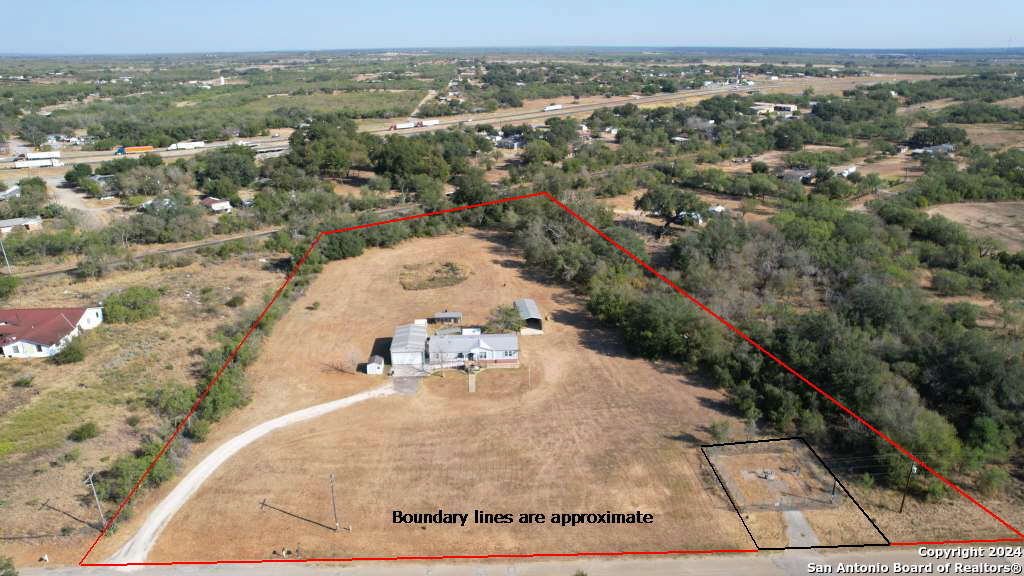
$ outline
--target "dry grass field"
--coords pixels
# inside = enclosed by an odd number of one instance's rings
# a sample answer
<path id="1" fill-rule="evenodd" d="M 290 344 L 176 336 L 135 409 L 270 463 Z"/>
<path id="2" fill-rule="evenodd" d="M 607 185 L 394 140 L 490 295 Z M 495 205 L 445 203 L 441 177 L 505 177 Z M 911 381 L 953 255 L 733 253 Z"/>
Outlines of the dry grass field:
<path id="1" fill-rule="evenodd" d="M 220 436 L 272 414 L 342 396 L 380 383 L 379 377 L 342 373 L 325 366 L 335 360 L 369 355 L 375 339 L 391 335 L 394 325 L 447 308 L 465 312 L 467 322 L 482 322 L 490 310 L 520 297 L 534 297 L 548 319 L 543 336 L 522 337 L 524 366 L 516 370 L 486 371 L 479 376 L 476 395 L 469 395 L 464 375 L 426 378 L 417 394 L 376 400 L 279 432 L 240 453 L 210 479 L 170 524 L 151 556 L 150 561 L 267 558 L 276 550 L 301 546 L 304 555 L 321 557 L 639 550 L 752 548 L 748 535 L 720 492 L 706 488 L 698 444 L 709 440 L 706 423 L 726 419 L 724 395 L 688 380 L 671 365 L 658 365 L 629 356 L 613 334 L 594 326 L 578 300 L 567 290 L 535 282 L 521 267 L 521 258 L 488 235 L 474 234 L 411 241 L 394 250 L 373 250 L 359 258 L 330 264 L 276 327 L 249 375 L 256 387 L 255 402 L 217 431 Z M 428 526 L 391 524 L 391 511 L 428 512 L 440 510 L 471 513 L 475 509 L 498 513 L 625 512 L 638 510 L 655 515 L 655 524 L 577 527 L 509 525 Z M 403 290 L 398 280 L 404 266 L 427 260 L 453 261 L 473 271 L 460 286 L 415 291 Z M 320 521 L 331 519 L 326 479 L 333 472 L 339 479 L 339 509 L 343 526 L 352 523 L 353 533 L 336 533 L 269 511 L 260 512 L 261 500 Z M 97 550 L 97 559 L 106 556 L 133 530 L 131 521 Z"/>
<path id="2" fill-rule="evenodd" d="M 247 375 L 254 388 L 254 402 L 222 421 L 183 463 L 186 470 L 222 442 L 274 416 L 378 386 L 384 380 L 338 368 L 367 358 L 377 339 L 389 337 L 395 325 L 448 308 L 466 313 L 466 322 L 483 322 L 490 310 L 520 297 L 533 297 L 547 317 L 544 336 L 522 337 L 523 365 L 519 370 L 488 370 L 478 376 L 476 394 L 468 394 L 466 378 L 451 372 L 424 380 L 416 394 L 373 400 L 276 433 L 243 451 L 218 470 L 172 521 L 148 559 L 152 561 L 272 558 L 275 550 L 301 548 L 305 557 L 330 557 L 640 550 L 750 549 L 753 545 L 697 448 L 711 439 L 709 423 L 723 420 L 742 428 L 727 412 L 725 396 L 679 373 L 675 366 L 652 363 L 628 356 L 615 334 L 595 326 L 575 295 L 562 288 L 539 282 L 521 267 L 521 258 L 490 233 L 471 233 L 410 241 L 395 249 L 372 249 L 360 258 L 331 263 L 278 323 Z M 913 541 L 964 534 L 1006 537 L 1009 532 L 969 502 L 956 495 L 936 504 L 910 503 L 902 516 L 892 491 L 851 486 L 847 485 L 892 541 Z M 428 513 L 441 509 L 450 512 L 539 513 L 643 510 L 656 516 L 652 525 L 562 527 L 547 525 L 392 525 L 391 512 Z M 472 271 L 459 286 L 410 291 L 401 288 L 399 275 L 407 265 L 433 260 L 454 262 Z M 170 489 L 169 485 L 135 499 L 136 516 L 100 543 L 91 559 L 105 559 L 136 531 L 141 516 Z M 261 500 L 320 522 L 332 523 L 327 477 L 337 475 L 340 522 L 354 531 L 337 533 L 260 507 Z M 821 538 L 831 538 L 832 511 L 812 511 L 807 519 Z M 770 513 L 757 521 L 768 538 L 784 538 L 785 525 Z M 997 502 L 986 502 L 1013 524 L 1023 514 Z"/>
<path id="3" fill-rule="evenodd" d="M 74 518 L 95 522 L 97 514 L 82 482 L 88 470 L 103 470 L 113 458 L 136 448 L 142 436 L 162 435 L 161 424 L 144 402 L 151 389 L 166 382 L 194 386 L 193 364 L 201 359 L 193 351 L 209 344 L 208 337 L 216 327 L 236 319 L 241 309 L 223 305 L 234 296 L 243 296 L 247 305 L 255 305 L 280 284 L 281 274 L 265 270 L 256 257 L 241 257 L 171 269 L 154 268 L 114 273 L 97 280 L 75 282 L 65 275 L 26 281 L 7 306 L 28 307 L 93 306 L 128 286 L 147 286 L 163 291 L 158 317 L 131 324 L 105 324 L 86 334 L 87 358 L 82 362 L 58 367 L 44 360 L 0 359 L 0 485 L 0 537 L 60 534 L 63 528 L 67 536 L 14 542 L 0 540 L 0 554 L 27 555 L 33 562 L 40 548 L 57 561 L 76 561 L 97 533 Z M 68 440 L 69 431 L 88 420 L 99 426 L 99 436 L 79 443 Z M 14 382 L 22 376 L 32 376 L 31 387 L 15 387 Z M 67 514 L 41 507 L 45 501 Z M 61 559 L 58 550 L 67 548 L 68 558 Z"/>
<path id="4" fill-rule="evenodd" d="M 1018 251 L 1024 248 L 1024 201 L 1010 201 L 1006 202 L 981 202 L 948 204 L 936 206 L 927 210 L 928 214 L 940 214 L 967 227 L 969 231 L 976 235 L 993 238 L 1001 242 L 1010 251 Z"/>
<path id="5" fill-rule="evenodd" d="M 994 153 L 1011 148 L 1017 148 L 1024 145 L 1024 129 L 1019 127 L 1003 123 L 996 123 L 992 124 L 966 124 L 952 125 L 962 127 L 967 133 L 971 143 L 982 147 Z"/>

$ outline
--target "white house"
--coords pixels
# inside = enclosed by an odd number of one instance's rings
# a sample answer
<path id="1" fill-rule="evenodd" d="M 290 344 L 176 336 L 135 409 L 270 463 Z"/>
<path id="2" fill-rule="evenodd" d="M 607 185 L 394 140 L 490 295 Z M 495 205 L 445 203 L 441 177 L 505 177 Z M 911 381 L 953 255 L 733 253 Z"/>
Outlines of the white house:
<path id="1" fill-rule="evenodd" d="M 429 365 L 439 367 L 456 367 L 471 363 L 492 365 L 499 364 L 517 365 L 519 361 L 519 351 L 518 336 L 514 334 L 486 334 L 472 335 L 454 334 L 452 335 L 435 335 L 429 339 L 427 353 Z"/>
<path id="2" fill-rule="evenodd" d="M 200 201 L 201 204 L 216 213 L 231 213 L 232 209 L 231 205 L 229 201 L 213 197 L 207 197 Z"/>
<path id="3" fill-rule="evenodd" d="M 50 357 L 56 354 L 84 330 L 91 330 L 103 322 L 102 308 L 98 307 L 83 308 L 11 309 L 0 311 L 0 355 L 5 357 L 24 358 Z"/>

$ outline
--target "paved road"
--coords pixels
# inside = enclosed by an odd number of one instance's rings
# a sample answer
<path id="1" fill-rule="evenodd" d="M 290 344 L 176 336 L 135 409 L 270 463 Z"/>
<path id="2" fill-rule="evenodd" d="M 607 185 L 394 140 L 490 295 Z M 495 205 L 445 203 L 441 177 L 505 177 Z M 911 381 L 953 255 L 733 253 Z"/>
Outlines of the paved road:
<path id="1" fill-rule="evenodd" d="M 580 570 L 588 576 L 735 576 L 786 576 L 807 574 L 809 563 L 831 566 L 834 574 L 838 564 L 886 564 L 892 574 L 894 563 L 922 565 L 931 562 L 918 554 L 919 546 L 894 546 L 859 549 L 744 553 L 732 554 L 693 554 L 665 556 L 558 559 L 531 561 L 452 562 L 446 561 L 361 561 L 314 565 L 298 563 L 246 564 L 207 566 L 161 566 L 137 568 L 139 576 L 215 575 L 220 576 L 489 576 L 570 576 Z M 22 569 L 24 576 L 102 576 L 123 574 L 124 568 L 65 567 L 52 569 Z M 946 562 L 1007 567 L 1021 560 L 988 558 L 959 560 L 932 561 L 934 570 Z"/>
<path id="2" fill-rule="evenodd" d="M 246 446 L 275 430 L 301 422 L 313 419 L 362 401 L 394 394 L 394 389 L 390 384 L 337 400 L 320 404 L 283 415 L 258 425 L 227 441 L 212 452 L 182 478 L 175 487 L 157 506 L 152 509 L 135 535 L 110 559 L 109 563 L 133 563 L 144 562 L 163 529 L 175 514 L 213 473 L 216 469 Z"/>
<path id="3" fill-rule="evenodd" d="M 676 93 L 610 98 L 598 103 L 567 105 L 558 110 L 550 111 L 539 110 L 484 114 L 475 119 L 443 119 L 436 125 L 396 131 L 400 134 L 411 134 L 440 130 L 459 125 L 504 124 L 512 122 L 519 123 L 535 120 L 542 120 L 553 117 L 568 116 L 631 103 L 638 105 L 657 103 L 668 103 L 698 97 L 709 97 L 720 94 L 737 93 L 770 88 L 778 88 L 792 83 L 796 89 L 804 85 L 794 81 L 778 81 L 757 85 L 752 87 L 731 85 L 681 91 Z M 113 156 L 111 151 L 86 151 L 84 152 L 64 152 L 62 159 L 67 166 L 76 163 L 96 164 L 111 160 Z M 173 150 L 159 149 L 153 150 L 166 159 L 192 156 L 214 148 L 229 146 L 234 142 L 210 142 L 204 148 L 189 150 Z M 257 152 L 268 152 L 288 147 L 288 140 L 283 138 L 272 140 L 252 138 L 251 142 Z M 374 127 L 362 129 L 371 133 L 389 133 L 388 127 Z M 0 158 L 0 169 L 9 169 L 3 162 L 12 158 Z"/>

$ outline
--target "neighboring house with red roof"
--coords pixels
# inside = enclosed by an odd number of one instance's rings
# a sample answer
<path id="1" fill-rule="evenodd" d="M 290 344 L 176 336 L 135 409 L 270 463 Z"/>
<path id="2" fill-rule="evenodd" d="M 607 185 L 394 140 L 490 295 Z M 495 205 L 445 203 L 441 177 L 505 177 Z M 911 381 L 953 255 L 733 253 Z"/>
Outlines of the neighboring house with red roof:
<path id="1" fill-rule="evenodd" d="M 91 330 L 103 322 L 102 308 L 98 307 L 74 308 L 10 309 L 0 310 L 0 357 L 28 358 L 49 357 L 55 355 L 84 330 Z"/>

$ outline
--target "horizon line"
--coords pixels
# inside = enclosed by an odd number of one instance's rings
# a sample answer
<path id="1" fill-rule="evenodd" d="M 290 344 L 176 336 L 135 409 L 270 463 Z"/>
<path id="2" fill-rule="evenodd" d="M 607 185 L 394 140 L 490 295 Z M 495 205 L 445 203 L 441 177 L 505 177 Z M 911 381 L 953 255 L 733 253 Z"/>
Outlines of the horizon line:
<path id="1" fill-rule="evenodd" d="M 448 51 L 494 51 L 527 52 L 532 50 L 555 51 L 559 50 L 574 51 L 597 50 L 608 51 L 619 50 L 629 52 L 650 50 L 699 51 L 717 51 L 808 52 L 827 53 L 831 52 L 879 54 L 922 53 L 965 53 L 976 52 L 987 53 L 1024 54 L 1024 45 L 999 47 L 994 46 L 950 47 L 813 47 L 779 46 L 679 45 L 571 44 L 561 45 L 547 44 L 534 45 L 446 46 L 400 46 L 353 48 L 287 48 L 228 50 L 209 50 L 134 52 L 22 52 L 0 53 L 0 59 L 11 58 L 52 58 L 67 57 L 76 58 L 99 57 L 147 57 L 239 55 L 317 53 L 360 53 L 406 52 L 441 53 Z"/>

